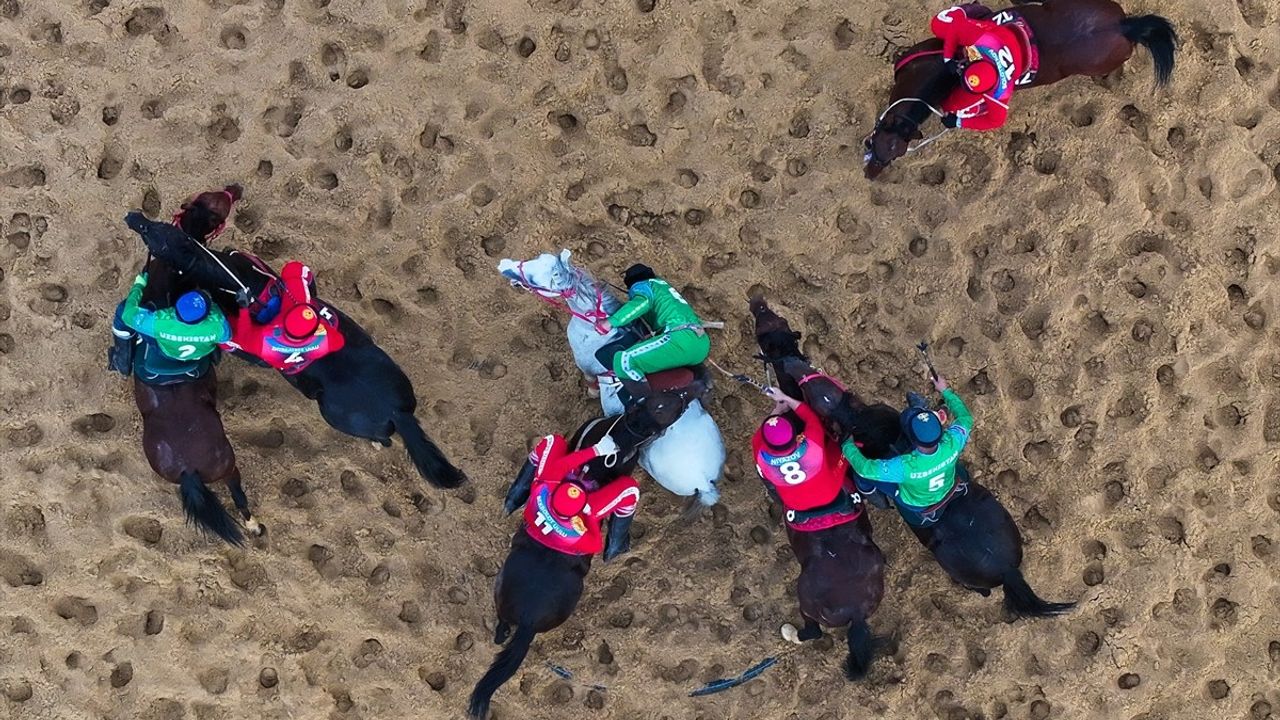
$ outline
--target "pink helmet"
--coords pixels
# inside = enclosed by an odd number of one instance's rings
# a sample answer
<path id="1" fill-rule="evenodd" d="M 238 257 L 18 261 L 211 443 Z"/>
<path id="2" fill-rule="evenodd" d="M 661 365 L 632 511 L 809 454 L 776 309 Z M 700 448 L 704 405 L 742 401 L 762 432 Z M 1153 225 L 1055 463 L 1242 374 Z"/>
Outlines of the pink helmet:
<path id="1" fill-rule="evenodd" d="M 796 437 L 796 431 L 790 419 L 782 415 L 772 415 L 763 422 L 761 429 L 764 442 L 772 449 L 783 450 L 789 449 L 794 444 Z"/>

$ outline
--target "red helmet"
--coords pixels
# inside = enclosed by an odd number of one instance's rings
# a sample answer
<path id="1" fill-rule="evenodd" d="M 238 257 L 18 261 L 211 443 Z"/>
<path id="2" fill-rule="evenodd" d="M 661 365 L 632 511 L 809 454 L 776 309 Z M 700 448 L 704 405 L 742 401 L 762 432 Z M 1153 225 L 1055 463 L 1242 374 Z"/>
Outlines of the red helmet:
<path id="1" fill-rule="evenodd" d="M 561 518 L 568 519 L 575 517 L 581 513 L 587 504 L 587 493 L 581 486 L 572 482 L 562 482 L 556 487 L 551 496 L 550 503 L 552 511 Z"/>
<path id="2" fill-rule="evenodd" d="M 984 94 L 995 88 L 999 80 L 999 72 L 994 63 L 986 59 L 980 59 L 969 63 L 963 70 L 963 79 L 966 89 L 970 92 L 976 94 Z"/>
<path id="3" fill-rule="evenodd" d="M 303 341 L 309 339 L 316 331 L 320 325 L 319 315 L 311 305 L 297 305 L 289 310 L 284 317 L 283 324 L 284 333 L 290 339 L 296 341 Z"/>

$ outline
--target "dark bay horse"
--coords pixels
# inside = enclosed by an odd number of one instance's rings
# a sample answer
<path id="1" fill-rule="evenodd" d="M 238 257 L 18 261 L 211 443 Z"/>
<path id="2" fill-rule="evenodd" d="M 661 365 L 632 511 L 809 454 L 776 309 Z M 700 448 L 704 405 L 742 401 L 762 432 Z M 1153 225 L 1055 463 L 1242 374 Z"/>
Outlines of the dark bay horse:
<path id="1" fill-rule="evenodd" d="M 869 515 L 864 504 L 858 519 L 818 531 L 798 531 L 786 525 L 788 540 L 801 569 L 797 582 L 797 594 L 804 626 L 798 633 L 792 625 L 783 626 L 783 638 L 798 643 L 816 639 L 822 635 L 821 627 L 846 627 L 848 654 L 844 665 L 845 677 L 854 681 L 866 675 L 873 658 L 873 638 L 868 622 L 883 598 L 885 561 L 883 553 L 873 539 Z M 781 372 L 784 359 L 799 357 L 798 336 L 781 319 L 769 311 L 763 300 L 753 300 L 751 306 L 756 322 L 757 340 L 764 358 L 773 365 L 781 389 L 790 396 L 803 399 L 833 425 L 834 438 L 854 437 L 870 458 L 887 458 L 899 453 L 894 447 L 898 433 L 884 431 L 886 417 L 897 427 L 897 413 L 890 409 L 851 408 L 841 404 L 844 396 L 825 398 L 813 395 L 813 387 L 804 376 Z"/>
<path id="2" fill-rule="evenodd" d="M 527 654 L 536 634 L 550 631 L 562 625 L 572 614 L 581 598 L 585 578 L 591 566 L 592 557 L 561 553 L 535 541 L 522 526 L 514 533 L 509 553 L 496 580 L 494 594 L 498 620 L 494 638 L 495 645 L 511 641 L 498 654 L 490 667 L 475 687 L 470 698 L 469 715 L 480 720 L 487 716 L 493 693 L 514 676 Z M 626 415 L 592 419 L 581 426 L 569 440 L 570 449 L 576 450 L 594 445 L 608 433 L 619 447 L 617 463 L 606 466 L 600 457 L 586 465 L 585 476 L 604 483 L 631 472 L 638 461 L 640 444 L 652 431 L 648 428 L 628 429 L 627 417 L 636 422 L 646 422 L 644 410 L 634 410 Z M 526 460 L 507 494 L 504 509 L 508 515 L 524 507 L 528 499 L 535 471 L 532 462 Z M 611 535 L 618 519 L 609 520 Z"/>
<path id="3" fill-rule="evenodd" d="M 1157 15 L 1127 16 L 1122 8 L 1111 0 L 1047 0 L 1043 2 L 1016 2 L 1014 11 L 1023 17 L 1034 33 L 1039 55 L 1039 72 L 1024 88 L 1047 86 L 1074 75 L 1105 76 L 1122 66 L 1131 56 L 1138 43 L 1148 48 L 1154 60 L 1156 86 L 1166 86 L 1171 76 L 1178 39 L 1170 20 Z M 920 127 L 961 83 L 958 75 L 943 64 L 941 39 L 931 38 L 906 49 L 895 58 L 893 86 L 888 107 L 865 142 L 864 176 L 874 180 L 891 163 L 908 152 L 910 142 L 924 137 Z M 971 18 L 996 15 L 983 7 L 980 15 L 969 9 Z"/>
<path id="4" fill-rule="evenodd" d="M 211 365 L 202 376 L 193 380 L 164 385 L 153 385 L 142 382 L 134 372 L 134 397 L 143 421 L 143 450 L 154 472 L 178 486 L 178 494 L 188 521 L 234 545 L 242 545 L 245 539 L 242 532 L 207 484 L 220 481 L 226 484 L 248 530 L 255 535 L 262 535 L 266 529 L 253 518 L 242 484 L 233 449 L 226 435 L 217 406 L 215 369 Z M 240 190 L 234 186 L 222 191 L 206 193 L 187 203 L 178 220 L 191 236 L 202 241 L 222 226 Z M 148 282 L 141 301 L 153 307 L 170 307 L 179 295 L 192 287 L 164 261 L 152 258 L 147 262 Z"/>
<path id="5" fill-rule="evenodd" d="M 426 435 L 415 415 L 417 401 L 411 382 L 394 360 L 351 318 L 333 307 L 346 343 L 341 349 L 318 359 L 300 372 L 284 377 L 306 397 L 317 402 L 323 419 L 332 427 L 349 435 L 390 447 L 392 433 L 399 434 L 419 473 L 433 486 L 454 489 L 467 479 L 463 473 L 450 463 L 438 446 Z M 151 252 L 197 280 L 200 286 L 210 290 L 229 316 L 240 310 L 232 297 L 247 295 L 256 297 L 274 278 L 264 275 L 250 259 L 241 253 L 207 250 L 174 225 L 153 222 L 135 210 L 125 220 L 141 236 Z"/>
<path id="6" fill-rule="evenodd" d="M 1020 568 L 1023 560 L 1023 540 L 1014 520 L 994 495 L 977 482 L 969 480 L 968 492 L 951 500 L 937 523 L 925 528 L 911 528 L 918 539 L 928 548 L 944 571 L 957 583 L 984 596 L 989 596 L 992 588 L 1004 586 L 1004 607 L 1014 615 L 1031 617 L 1060 615 L 1075 607 L 1075 603 L 1059 603 L 1043 601 L 1029 586 Z M 875 442 L 864 444 L 863 453 L 874 458 L 891 457 L 909 449 L 901 430 L 898 413 L 884 405 L 868 407 L 834 381 L 813 368 L 800 354 L 797 333 L 761 299 L 751 301 L 751 309 L 756 321 L 757 337 L 765 359 L 773 365 L 785 391 L 787 382 L 803 390 L 804 399 L 821 415 L 835 420 L 839 426 L 859 428 L 877 438 Z M 887 454 L 871 455 L 873 451 L 882 452 L 884 440 L 894 435 Z M 855 432 L 854 441 L 862 441 Z"/>

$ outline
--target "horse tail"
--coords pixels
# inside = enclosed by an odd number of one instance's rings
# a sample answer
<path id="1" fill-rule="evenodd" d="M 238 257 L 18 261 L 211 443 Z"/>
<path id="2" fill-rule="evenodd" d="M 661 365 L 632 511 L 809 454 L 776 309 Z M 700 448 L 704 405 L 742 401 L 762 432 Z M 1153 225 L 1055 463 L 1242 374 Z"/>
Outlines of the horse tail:
<path id="1" fill-rule="evenodd" d="M 859 618 L 850 623 L 847 632 L 847 639 L 849 650 L 844 666 L 844 672 L 847 679 L 854 681 L 861 679 L 866 675 L 872 662 L 873 654 L 873 637 L 869 626 L 865 619 Z"/>
<path id="2" fill-rule="evenodd" d="M 710 508 L 717 504 L 720 499 L 720 492 L 715 482 L 712 482 L 707 489 L 695 491 L 695 496 L 700 504 L 704 507 Z"/>
<path id="3" fill-rule="evenodd" d="M 424 432 L 417 418 L 410 412 L 398 411 L 391 417 L 395 431 L 402 437 L 409 455 L 421 475 L 431 484 L 440 488 L 456 488 L 466 481 L 466 476 L 448 461 L 441 450 Z"/>
<path id="4" fill-rule="evenodd" d="M 1178 37 L 1172 23 L 1166 18 L 1156 15 L 1144 15 L 1133 17 L 1126 17 L 1120 22 L 1121 31 L 1124 37 L 1132 42 L 1144 45 L 1152 54 L 1155 70 L 1157 87 L 1168 85 L 1174 66 Z"/>
<path id="5" fill-rule="evenodd" d="M 517 626 L 509 644 L 499 652 L 488 670 L 477 684 L 470 697 L 468 713 L 470 717 L 482 720 L 487 715 L 492 697 L 497 689 L 513 677 L 525 658 L 536 634 L 532 625 L 522 623 Z"/>
<path id="6" fill-rule="evenodd" d="M 215 495 L 203 482 L 198 472 L 190 471 L 183 471 L 180 476 L 178 492 L 187 520 L 204 530 L 221 538 L 232 545 L 241 546 L 244 542 L 243 533 Z"/>
<path id="7" fill-rule="evenodd" d="M 1005 609 L 1012 613 L 1024 617 L 1046 617 L 1064 614 L 1077 607 L 1075 602 L 1068 603 L 1048 602 L 1040 598 L 1028 584 L 1020 569 L 1015 567 L 1006 572 L 1003 579 Z"/>

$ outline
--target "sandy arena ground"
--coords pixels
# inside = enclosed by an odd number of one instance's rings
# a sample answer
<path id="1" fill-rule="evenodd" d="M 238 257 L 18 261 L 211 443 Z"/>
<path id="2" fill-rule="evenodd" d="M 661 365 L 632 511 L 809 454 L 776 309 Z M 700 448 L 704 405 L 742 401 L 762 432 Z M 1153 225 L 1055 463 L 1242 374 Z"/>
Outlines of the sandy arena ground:
<path id="1" fill-rule="evenodd" d="M 172 0 L 0 0 L 0 696 L 1 717 L 20 719 L 458 718 L 471 688 L 491 659 L 492 580 L 517 520 L 500 516 L 501 496 L 530 437 L 570 429 L 598 409 L 580 390 L 558 317 L 496 276 L 496 260 L 566 247 L 607 278 L 639 258 L 666 273 L 709 318 L 728 321 L 712 352 L 721 363 L 751 369 L 747 290 L 758 284 L 806 336 L 813 358 L 867 396 L 897 402 L 908 383 L 923 387 L 910 346 L 926 335 L 978 418 L 968 463 L 1017 517 L 1027 539 L 1026 576 L 1047 599 L 1080 599 L 1079 611 L 1060 620 L 1007 623 L 998 602 L 954 588 L 891 514 L 873 517 L 890 565 L 886 600 L 871 625 L 894 639 L 865 683 L 844 682 L 831 640 L 794 652 L 752 684 L 702 700 L 687 691 L 784 649 L 777 626 L 798 617 L 791 587 L 797 570 L 749 465 L 747 438 L 768 403 L 724 383 L 711 405 L 732 449 L 722 506 L 690 526 L 679 522 L 680 502 L 647 481 L 633 558 L 594 569 L 577 616 L 537 642 L 521 673 L 495 699 L 498 718 L 940 718 L 1257 719 L 1280 713 L 1280 486 L 1280 352 L 1276 351 L 1277 173 L 1280 169 L 1279 7 L 1273 1 L 1129 3 L 1129 11 L 1166 14 L 1185 37 L 1170 90 L 1154 94 L 1150 56 L 1141 49 L 1121 74 L 1020 94 L 1006 132 L 949 136 L 870 185 L 860 176 L 861 142 L 887 94 L 891 51 L 924 36 L 937 3 L 809 0 L 530 0 Z M 173 487 L 153 477 L 139 449 L 139 422 L 128 383 L 103 370 L 109 314 L 143 259 L 142 245 L 120 220 L 130 207 L 167 217 L 188 194 L 238 180 L 247 193 L 221 243 L 250 248 L 276 263 L 300 257 L 317 269 L 323 294 L 359 319 L 416 381 L 424 425 L 474 481 L 460 492 L 433 492 L 415 475 L 400 447 L 382 451 L 336 433 L 281 378 L 234 360 L 223 363 L 223 415 L 269 538 L 242 553 L 203 539 L 183 523 Z M 609 688 L 603 693 L 556 679 L 548 660 Z"/>

